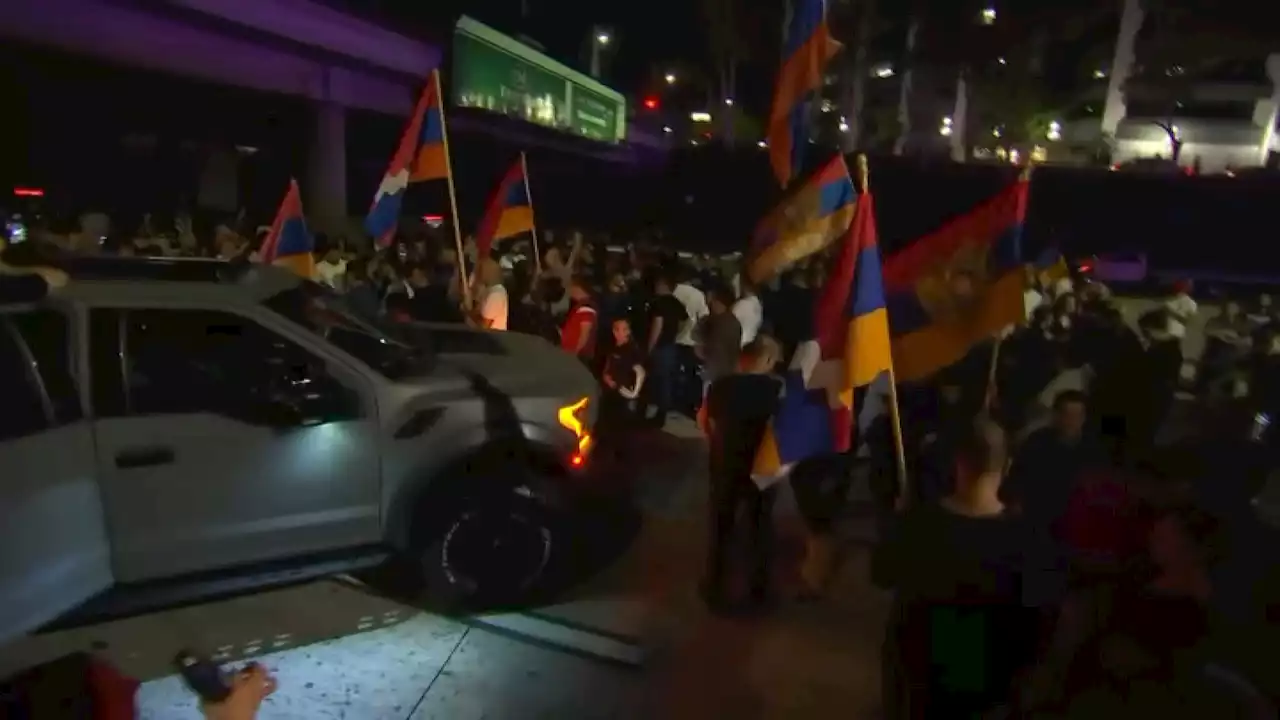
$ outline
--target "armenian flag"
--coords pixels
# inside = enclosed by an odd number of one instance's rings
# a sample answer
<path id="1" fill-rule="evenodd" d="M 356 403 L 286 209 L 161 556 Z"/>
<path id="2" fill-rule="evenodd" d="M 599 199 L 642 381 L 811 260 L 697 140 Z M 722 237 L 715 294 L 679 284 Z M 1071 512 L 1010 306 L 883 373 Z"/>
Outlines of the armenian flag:
<path id="1" fill-rule="evenodd" d="M 259 252 L 259 262 L 288 268 L 302 277 L 310 279 L 315 278 L 314 239 L 306 225 L 297 181 L 291 178 L 289 187 Z"/>
<path id="2" fill-rule="evenodd" d="M 848 229 L 855 216 L 856 194 L 844 157 L 836 156 L 792 193 L 759 224 L 752 239 L 747 265 L 747 278 L 757 283 L 766 281 L 801 259 L 824 249 L 840 238 Z"/>
<path id="3" fill-rule="evenodd" d="M 893 337 L 893 363 L 898 381 L 919 381 L 962 359 L 971 348 L 1002 332 L 1004 328 L 1024 321 L 1025 270 L 1021 258 L 1021 242 L 1030 182 L 1022 178 L 998 194 L 887 259 L 884 268 L 884 282 Z"/>
<path id="4" fill-rule="evenodd" d="M 815 305 L 815 338 L 799 345 L 784 379 L 785 396 L 756 455 L 752 475 L 762 488 L 786 476 L 796 462 L 815 456 L 849 451 L 855 419 L 853 404 L 853 388 L 867 385 L 892 367 L 889 327 L 871 194 L 865 190 L 857 197 L 855 214 L 834 267 Z"/>
<path id="5" fill-rule="evenodd" d="M 506 172 L 492 196 L 475 234 L 477 257 L 481 259 L 489 256 L 493 242 L 534 230 L 534 217 L 523 156 Z"/>
<path id="6" fill-rule="evenodd" d="M 767 127 L 768 152 L 773 170 L 780 185 L 785 188 L 800 173 L 801 159 L 808 140 L 808 107 L 811 94 L 822 85 L 825 66 L 842 46 L 832 38 L 826 19 L 825 0 L 792 0 L 791 14 L 786 27 L 782 62 L 777 79 Z"/>
<path id="7" fill-rule="evenodd" d="M 1070 277 L 1070 268 L 1066 258 L 1057 247 L 1052 247 L 1044 251 L 1032 266 L 1036 274 L 1036 278 L 1043 287 L 1049 288 L 1060 279 Z"/>
<path id="8" fill-rule="evenodd" d="M 365 230 L 383 246 L 389 244 L 398 224 L 404 194 L 410 184 L 428 180 L 449 179 L 451 174 L 445 138 L 445 130 L 438 70 L 433 70 L 409 120 L 397 149 L 379 186 L 364 223 Z"/>

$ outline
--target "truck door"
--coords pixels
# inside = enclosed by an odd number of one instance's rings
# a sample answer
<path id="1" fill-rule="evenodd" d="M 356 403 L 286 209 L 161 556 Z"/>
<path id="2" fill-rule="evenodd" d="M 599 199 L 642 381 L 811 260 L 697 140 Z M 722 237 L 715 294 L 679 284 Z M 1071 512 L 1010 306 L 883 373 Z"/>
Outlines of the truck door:
<path id="1" fill-rule="evenodd" d="M 328 363 L 279 332 L 247 316 L 225 311 L 190 308 L 91 309 L 94 424 L 105 510 L 112 533 L 112 566 L 120 582 L 133 582 L 203 571 L 296 559 L 377 543 L 381 539 L 378 429 L 372 395 L 356 372 Z"/>
<path id="2" fill-rule="evenodd" d="M 56 308 L 44 306 L 0 308 L 0 643 L 35 629 L 113 585 L 107 532 L 95 469 L 94 446 L 91 429 L 83 414 L 73 364 L 72 317 Z"/>

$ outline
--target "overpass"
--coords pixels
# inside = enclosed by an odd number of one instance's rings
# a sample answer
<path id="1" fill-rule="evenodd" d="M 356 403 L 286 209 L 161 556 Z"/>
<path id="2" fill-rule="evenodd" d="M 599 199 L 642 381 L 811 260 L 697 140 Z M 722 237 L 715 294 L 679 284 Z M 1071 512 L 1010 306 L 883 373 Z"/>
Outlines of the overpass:
<path id="1" fill-rule="evenodd" d="M 4 0 L 0 2 L 0 38 L 48 46 L 121 64 L 242 88 L 302 98 L 313 103 L 316 117 L 306 177 L 307 206 L 322 224 L 336 220 L 346 209 L 346 109 L 359 109 L 406 116 L 427 72 L 441 64 L 441 49 L 308 0 Z"/>

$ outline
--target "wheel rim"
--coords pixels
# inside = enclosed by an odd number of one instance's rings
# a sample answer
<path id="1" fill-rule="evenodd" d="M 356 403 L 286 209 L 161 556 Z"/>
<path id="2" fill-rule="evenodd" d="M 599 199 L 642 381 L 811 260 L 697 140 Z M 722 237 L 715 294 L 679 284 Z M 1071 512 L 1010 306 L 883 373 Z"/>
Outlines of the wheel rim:
<path id="1" fill-rule="evenodd" d="M 463 514 L 448 530 L 443 542 L 442 559 L 445 574 L 451 584 L 463 590 L 465 594 L 486 597 L 502 597 L 515 595 L 527 590 L 539 579 L 548 563 L 551 549 L 551 533 L 545 525 L 517 510 L 473 510 Z"/>

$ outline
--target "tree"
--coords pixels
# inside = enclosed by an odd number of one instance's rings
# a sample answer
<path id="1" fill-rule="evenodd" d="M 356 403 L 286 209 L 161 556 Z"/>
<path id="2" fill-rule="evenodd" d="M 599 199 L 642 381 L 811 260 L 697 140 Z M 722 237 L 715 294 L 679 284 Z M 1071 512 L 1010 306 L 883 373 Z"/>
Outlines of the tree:
<path id="1" fill-rule="evenodd" d="M 870 46 L 876 38 L 891 27 L 879 14 L 877 0 L 848 0 L 841 12 L 829 14 L 829 23 L 832 27 L 833 36 L 845 45 L 845 50 L 836 57 L 833 63 L 841 66 L 843 81 L 839 89 L 838 107 L 848 129 L 841 133 L 840 143 L 844 152 L 851 152 L 861 146 L 866 125 L 863 116 L 864 112 L 867 80 L 870 74 Z"/>
<path id="2" fill-rule="evenodd" d="M 738 0 L 701 0 L 702 13 L 708 25 L 709 48 L 715 86 L 719 91 L 715 109 L 710 111 L 721 117 L 721 136 L 725 144 L 731 146 L 735 142 L 734 113 L 723 110 L 732 107 L 737 85 L 737 71 L 748 55 L 743 22 Z"/>
<path id="3" fill-rule="evenodd" d="M 972 139 L 990 133 L 998 136 L 1002 145 L 1028 144 L 1045 139 L 1052 122 L 1060 118 L 1065 110 L 1078 101 L 1085 87 L 1058 90 L 1045 80 L 1046 57 L 1063 42 L 1076 47 L 1098 35 L 1099 27 L 1114 15 L 1115 6 L 1112 0 L 1085 0 L 1011 4 L 1000 8 L 990 23 L 980 22 L 985 3 L 924 0 L 917 5 L 916 18 L 921 25 L 919 61 L 945 73 L 954 73 L 957 78 L 957 93 L 966 92 L 968 101 L 956 103 L 967 116 L 953 118 L 953 141 L 965 150 Z M 1084 52 L 1082 61 L 1091 64 L 1088 70 L 1077 68 L 1076 74 L 1084 81 L 1095 68 L 1093 52 Z M 979 130 L 968 137 L 964 137 L 967 130 Z M 1108 40 L 1099 40 L 1100 51 Z"/>

